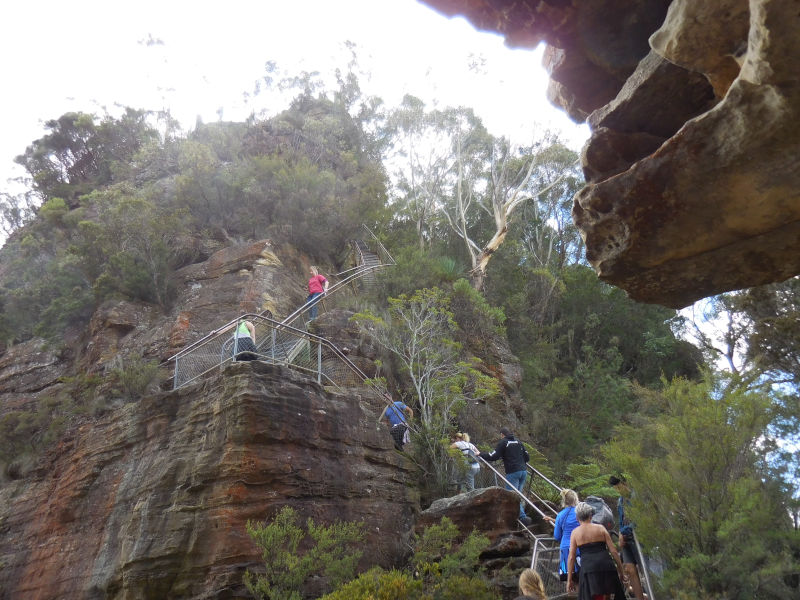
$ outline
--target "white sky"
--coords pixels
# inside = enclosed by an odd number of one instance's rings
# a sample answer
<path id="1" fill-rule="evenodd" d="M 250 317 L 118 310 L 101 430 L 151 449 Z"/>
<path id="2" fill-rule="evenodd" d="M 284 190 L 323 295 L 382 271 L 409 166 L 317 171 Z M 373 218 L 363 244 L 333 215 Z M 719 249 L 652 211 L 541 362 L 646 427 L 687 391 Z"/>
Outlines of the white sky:
<path id="1" fill-rule="evenodd" d="M 205 122 L 216 121 L 221 108 L 224 120 L 243 120 L 264 96 L 252 96 L 256 81 L 264 76 L 266 61 L 275 60 L 281 68 L 331 73 L 336 66 L 345 68 L 344 40 L 355 42 L 361 69 L 371 73 L 371 81 L 361 81 L 364 91 L 381 96 L 389 106 L 397 105 L 405 92 L 417 95 L 431 106 L 464 105 L 473 107 L 493 134 L 506 135 L 521 143 L 529 142 L 536 126 L 559 130 L 577 151 L 589 134 L 585 126 L 578 127 L 545 100 L 547 76 L 541 65 L 541 51 L 508 50 L 499 36 L 475 31 L 464 19 L 449 19 L 414 0 L 387 0 L 225 1 L 143 0 L 127 3 L 91 0 L 6 0 L 0 9 L 0 75 L 4 90 L 0 120 L 0 190 L 11 191 L 6 179 L 24 174 L 12 159 L 45 133 L 43 123 L 73 109 L 100 115 L 119 106 L 157 110 L 168 107 L 185 129 L 191 128 L 199 115 Z M 486 58 L 484 75 L 471 73 L 468 68 L 471 53 Z M 145 45 L 147 38 L 162 40 L 164 45 Z"/>

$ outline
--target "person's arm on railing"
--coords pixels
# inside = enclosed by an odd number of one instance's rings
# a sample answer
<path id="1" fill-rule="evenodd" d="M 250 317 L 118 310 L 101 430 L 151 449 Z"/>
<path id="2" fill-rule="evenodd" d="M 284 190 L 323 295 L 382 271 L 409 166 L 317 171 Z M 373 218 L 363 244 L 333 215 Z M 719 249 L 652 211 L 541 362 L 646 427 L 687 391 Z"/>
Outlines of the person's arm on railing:
<path id="1" fill-rule="evenodd" d="M 479 457 L 487 461 L 491 462 L 495 461 L 499 459 L 503 456 L 503 451 L 507 443 L 505 438 L 498 443 L 496 449 L 489 453 L 480 452 Z"/>

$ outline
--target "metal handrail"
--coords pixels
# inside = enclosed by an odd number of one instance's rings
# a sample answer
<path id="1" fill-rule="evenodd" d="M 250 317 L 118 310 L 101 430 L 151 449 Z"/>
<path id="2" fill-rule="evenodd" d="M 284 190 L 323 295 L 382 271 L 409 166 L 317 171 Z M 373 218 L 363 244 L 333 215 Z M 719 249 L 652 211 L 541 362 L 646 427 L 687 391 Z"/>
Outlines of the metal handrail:
<path id="1" fill-rule="evenodd" d="M 641 570 L 644 575 L 645 583 L 649 600 L 655 600 L 653 593 L 646 561 L 637 537 L 633 531 L 632 532 L 633 538 L 635 543 L 638 554 L 638 557 L 641 562 Z"/>
<path id="2" fill-rule="evenodd" d="M 377 270 L 386 266 L 392 266 L 396 264 L 394 260 L 389 253 L 385 249 L 375 235 L 369 229 L 365 224 L 363 226 L 381 247 L 391 261 L 390 263 L 382 263 L 375 265 L 360 265 L 351 269 L 346 270 L 336 275 L 338 276 L 353 271 L 343 279 L 330 286 L 327 294 L 332 294 L 351 282 L 355 279 L 362 276 L 367 273 Z M 197 340 L 164 361 L 169 362 L 187 353 L 207 340 L 217 334 L 228 329 L 237 322 L 243 320 L 241 315 Z M 306 302 L 281 321 L 286 324 L 290 323 L 300 315 L 309 310 L 328 295 L 326 294 L 318 297 L 308 303 Z"/>
<path id="3" fill-rule="evenodd" d="M 526 495 L 514 487 L 509 480 L 487 461 L 479 456 L 475 457 L 495 473 L 495 475 L 504 481 L 509 486 L 510 490 L 522 498 L 522 500 L 532 507 L 542 518 L 547 517 Z"/>
<path id="4" fill-rule="evenodd" d="M 308 311 L 314 306 L 326 298 L 328 294 L 332 294 L 366 273 L 380 269 L 387 265 L 381 264 L 357 267 L 357 270 L 331 286 L 326 294 L 323 294 L 304 304 L 288 315 L 282 322 L 287 324 L 293 322 L 298 317 Z"/>
<path id="5" fill-rule="evenodd" d="M 534 467 L 528 463 L 526 463 L 526 467 L 545 481 L 560 492 L 565 488 L 562 488 L 548 478 Z"/>
<path id="6" fill-rule="evenodd" d="M 378 238 L 369 228 L 366 224 L 362 224 L 362 226 L 372 237 L 389 260 L 386 264 L 392 265 L 396 265 L 396 261 L 388 251 L 383 245 Z"/>

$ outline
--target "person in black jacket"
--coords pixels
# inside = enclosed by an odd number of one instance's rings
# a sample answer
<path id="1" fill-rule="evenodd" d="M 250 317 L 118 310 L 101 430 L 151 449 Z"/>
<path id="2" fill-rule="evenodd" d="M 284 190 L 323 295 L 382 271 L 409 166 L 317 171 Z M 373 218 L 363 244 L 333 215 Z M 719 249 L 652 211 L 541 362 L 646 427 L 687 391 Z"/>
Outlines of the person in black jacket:
<path id="1" fill-rule="evenodd" d="M 511 485 L 506 484 L 506 489 L 516 488 L 521 494 L 527 477 L 527 463 L 529 459 L 529 454 L 521 442 L 515 439 L 514 435 L 507 427 L 503 427 L 499 430 L 502 437 L 492 453 L 480 453 L 480 457 L 490 462 L 502 459 L 504 464 L 506 478 Z M 525 504 L 520 502 L 520 519 L 526 526 L 533 522 L 525 513 Z"/>

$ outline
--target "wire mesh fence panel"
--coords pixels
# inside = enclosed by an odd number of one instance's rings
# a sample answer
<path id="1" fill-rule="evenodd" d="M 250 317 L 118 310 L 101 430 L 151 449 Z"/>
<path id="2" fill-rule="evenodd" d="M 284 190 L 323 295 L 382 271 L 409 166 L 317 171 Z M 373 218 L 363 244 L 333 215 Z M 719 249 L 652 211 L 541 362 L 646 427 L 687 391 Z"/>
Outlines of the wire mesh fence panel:
<path id="1" fill-rule="evenodd" d="M 175 356 L 174 388 L 179 387 L 218 367 L 222 366 L 233 359 L 234 347 L 233 339 L 231 335 L 211 337 L 198 345 L 189 352 Z"/>
<path id="2" fill-rule="evenodd" d="M 342 387 L 372 389 L 365 376 L 328 341 L 298 328 L 257 315 L 247 315 L 229 324 L 175 356 L 174 388 L 179 387 L 235 360 L 256 360 L 289 366 L 312 376 L 321 384 Z M 254 332 L 248 331 L 248 343 L 244 343 L 235 333 L 243 321 L 253 325 Z M 302 321 L 302 316 L 297 316 L 294 321 Z M 379 390 L 371 390 L 379 395 Z"/>
<path id="3" fill-rule="evenodd" d="M 548 598 L 564 595 L 566 591 L 566 584 L 560 580 L 559 572 L 560 554 L 559 544 L 551 538 L 537 538 L 535 545 L 533 558 L 534 562 L 531 567 L 538 573 L 542 580 Z"/>
<path id="4" fill-rule="evenodd" d="M 481 469 L 475 476 L 475 487 L 480 488 L 491 487 L 495 486 L 500 487 L 505 487 L 505 482 L 501 479 L 490 469 L 481 464 Z M 498 470 L 503 473 L 502 466 Z"/>

